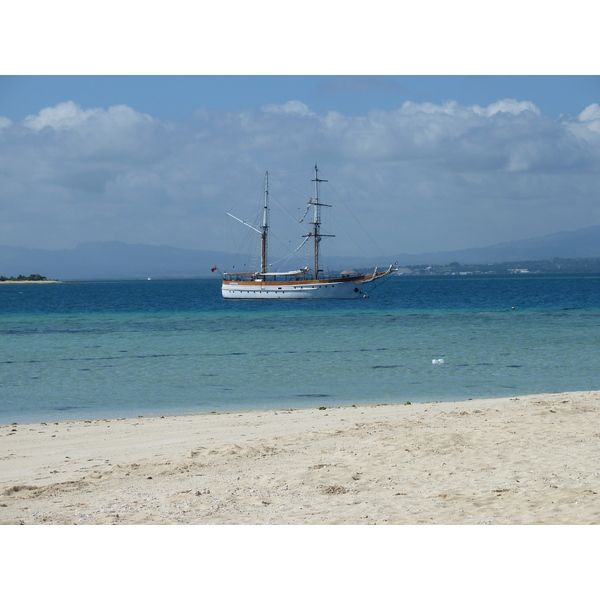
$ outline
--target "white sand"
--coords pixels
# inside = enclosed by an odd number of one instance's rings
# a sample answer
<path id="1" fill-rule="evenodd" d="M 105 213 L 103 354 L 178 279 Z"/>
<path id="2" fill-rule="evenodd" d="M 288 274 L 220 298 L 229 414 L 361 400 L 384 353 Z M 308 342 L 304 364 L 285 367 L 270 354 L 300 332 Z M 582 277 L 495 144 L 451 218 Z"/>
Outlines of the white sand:
<path id="1" fill-rule="evenodd" d="M 458 402 L 214 414 L 0 426 L 0 524 L 596 524 L 600 523 L 600 392 L 573 392 L 558 394 Z"/>
<path id="2" fill-rule="evenodd" d="M 53 284 L 62 283 L 61 281 L 53 280 L 42 280 L 38 281 L 36 280 L 32 281 L 26 280 L 16 281 L 7 280 L 5 281 L 0 281 L 0 284 L 5 284 L 9 285 L 14 284 L 20 285 L 21 284 Z"/>

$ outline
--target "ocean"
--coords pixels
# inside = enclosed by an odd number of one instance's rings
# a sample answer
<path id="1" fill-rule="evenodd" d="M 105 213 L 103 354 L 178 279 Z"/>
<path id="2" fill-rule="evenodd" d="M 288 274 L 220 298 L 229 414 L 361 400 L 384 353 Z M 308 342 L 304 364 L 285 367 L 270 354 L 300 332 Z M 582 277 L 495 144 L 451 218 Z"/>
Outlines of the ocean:
<path id="1" fill-rule="evenodd" d="M 219 279 L 79 282 L 56 285 L 0 285 L 0 424 L 213 412 L 389 403 L 448 401 L 566 391 L 600 389 L 600 276 L 516 276 L 499 277 L 394 277 L 375 288 L 368 299 L 308 301 L 254 300 L 222 300 Z"/>

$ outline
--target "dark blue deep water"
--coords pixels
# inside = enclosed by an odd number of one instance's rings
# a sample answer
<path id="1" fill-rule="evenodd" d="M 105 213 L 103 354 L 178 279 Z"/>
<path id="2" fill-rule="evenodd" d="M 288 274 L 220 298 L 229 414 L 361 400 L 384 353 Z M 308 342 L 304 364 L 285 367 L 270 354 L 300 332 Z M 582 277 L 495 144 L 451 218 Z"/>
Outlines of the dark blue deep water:
<path id="1" fill-rule="evenodd" d="M 0 285 L 0 423 L 196 412 L 339 405 L 344 404 L 441 401 L 599 388 L 600 312 L 600 277 L 513 276 L 509 277 L 394 277 L 376 288 L 368 299 L 308 301 L 222 300 L 219 280 L 86 282 L 40 285 Z"/>

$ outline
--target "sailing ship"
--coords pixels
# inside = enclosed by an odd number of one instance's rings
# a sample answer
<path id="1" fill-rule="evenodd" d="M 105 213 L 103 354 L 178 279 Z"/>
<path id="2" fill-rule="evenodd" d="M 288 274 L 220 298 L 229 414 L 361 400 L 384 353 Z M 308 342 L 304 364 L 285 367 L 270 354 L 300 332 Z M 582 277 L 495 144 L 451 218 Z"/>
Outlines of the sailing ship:
<path id="1" fill-rule="evenodd" d="M 312 208 L 312 229 L 304 235 L 304 243 L 310 242 L 312 246 L 312 266 L 306 266 L 297 270 L 281 272 L 271 271 L 267 256 L 269 228 L 269 208 L 268 171 L 265 175 L 264 198 L 262 213 L 262 225 L 256 227 L 228 213 L 228 215 L 251 229 L 260 235 L 261 247 L 261 266 L 259 271 L 253 272 L 223 273 L 222 296 L 228 299 L 337 299 L 369 297 L 364 286 L 394 273 L 397 269 L 391 265 L 380 272 L 377 267 L 367 274 L 359 274 L 354 271 L 345 271 L 333 276 L 325 276 L 321 267 L 320 244 L 323 237 L 334 237 L 321 232 L 321 207 L 330 205 L 321 203 L 319 198 L 320 184 L 327 181 L 319 178 L 318 167 L 314 166 L 314 196 L 308 199 L 307 213 Z"/>

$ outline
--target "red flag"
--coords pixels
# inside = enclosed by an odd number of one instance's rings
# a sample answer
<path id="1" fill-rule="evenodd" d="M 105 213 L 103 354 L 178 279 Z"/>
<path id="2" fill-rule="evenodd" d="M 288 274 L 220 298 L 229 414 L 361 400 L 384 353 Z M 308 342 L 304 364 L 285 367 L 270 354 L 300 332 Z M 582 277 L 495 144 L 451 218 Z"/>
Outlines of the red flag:
<path id="1" fill-rule="evenodd" d="M 213 272 L 217 270 L 217 266 L 215 266 L 211 268 L 211 272 Z"/>

